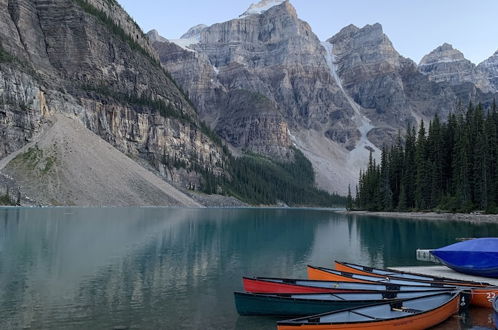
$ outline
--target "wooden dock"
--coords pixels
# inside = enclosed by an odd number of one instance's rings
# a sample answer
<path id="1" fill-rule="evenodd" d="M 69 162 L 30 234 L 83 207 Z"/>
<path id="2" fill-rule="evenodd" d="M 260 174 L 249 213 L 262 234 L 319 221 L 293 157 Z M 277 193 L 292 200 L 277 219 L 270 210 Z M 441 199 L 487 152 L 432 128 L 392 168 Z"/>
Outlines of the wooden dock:
<path id="1" fill-rule="evenodd" d="M 489 283 L 493 285 L 498 286 L 498 279 L 489 278 L 477 276 L 468 275 L 459 273 L 452 270 L 444 266 L 438 265 L 440 266 L 422 266 L 400 267 L 389 267 L 395 270 L 407 272 L 416 273 L 423 275 L 444 277 L 457 280 L 473 281 L 480 282 L 484 282 Z"/>

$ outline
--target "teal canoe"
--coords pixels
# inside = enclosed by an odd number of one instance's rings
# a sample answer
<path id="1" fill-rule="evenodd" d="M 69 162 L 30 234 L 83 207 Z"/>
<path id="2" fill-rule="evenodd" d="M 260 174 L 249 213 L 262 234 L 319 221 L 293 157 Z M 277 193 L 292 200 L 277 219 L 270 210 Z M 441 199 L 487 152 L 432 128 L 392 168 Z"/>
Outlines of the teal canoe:
<path id="1" fill-rule="evenodd" d="M 347 309 L 386 302 L 390 302 L 402 299 L 409 299 L 418 298 L 438 293 L 438 291 L 430 291 L 402 292 L 391 291 L 371 293 L 348 293 L 330 294 L 326 293 L 316 294 L 258 294 L 234 292 L 235 303 L 237 310 L 240 315 L 254 316 L 258 315 L 275 316 L 304 316 L 324 313 L 343 309 Z"/>

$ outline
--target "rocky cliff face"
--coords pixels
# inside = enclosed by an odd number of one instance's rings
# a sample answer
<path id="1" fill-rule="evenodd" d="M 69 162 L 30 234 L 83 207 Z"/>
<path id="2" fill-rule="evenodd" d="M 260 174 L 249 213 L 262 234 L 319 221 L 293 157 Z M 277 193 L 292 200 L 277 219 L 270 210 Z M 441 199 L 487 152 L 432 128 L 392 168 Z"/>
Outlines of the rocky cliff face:
<path id="1" fill-rule="evenodd" d="M 38 134 L 43 121 L 50 121 L 54 113 L 64 113 L 76 117 L 89 129 L 129 156 L 146 161 L 165 175 L 185 183 L 165 160 L 174 160 L 188 167 L 195 163 L 216 173 L 222 172 L 223 155 L 220 147 L 210 140 L 200 127 L 196 112 L 159 63 L 158 56 L 138 27 L 114 0 L 0 0 L 0 135 L 0 158 L 18 149 L 33 139 Z"/>
<path id="2" fill-rule="evenodd" d="M 419 70 L 424 74 L 428 76 L 431 81 L 440 82 L 446 82 L 453 86 L 459 85 L 468 81 L 484 92 L 489 92 L 493 90 L 492 86 L 487 78 L 473 63 L 466 59 L 462 53 L 458 50 L 453 48 L 452 45 L 446 43 L 437 48 L 429 54 L 423 57 L 419 65 Z"/>
<path id="3" fill-rule="evenodd" d="M 478 65 L 478 70 L 483 73 L 490 82 L 495 91 L 498 91 L 498 51 L 496 51 L 492 56 Z"/>
<path id="4" fill-rule="evenodd" d="M 253 5 L 240 18 L 208 27 L 195 28 L 174 43 L 155 42 L 154 46 L 159 53 L 161 62 L 187 92 L 203 118 L 227 141 L 236 148 L 248 150 L 279 158 L 288 159 L 292 154 L 290 147 L 294 144 L 311 159 L 323 183 L 322 187 L 334 192 L 340 186 L 344 187 L 352 176 L 349 169 L 341 169 L 338 174 L 325 179 L 329 174 L 330 154 L 324 155 L 320 149 L 324 144 L 330 150 L 341 154 L 341 161 L 346 161 L 341 150 L 354 150 L 362 135 L 356 124 L 357 112 L 346 95 L 332 75 L 328 52 L 307 24 L 299 19 L 293 6 L 287 1 L 264 1 Z M 362 145 L 357 149 L 362 151 L 364 161 L 368 160 L 368 150 Z"/>
<path id="5" fill-rule="evenodd" d="M 390 40 L 384 33 L 380 24 L 368 25 L 361 29 L 354 26 L 347 27 L 327 41 L 333 45 L 333 52 L 337 62 L 338 74 L 343 83 L 344 87 L 355 101 L 368 110 L 368 116 L 380 130 L 376 130 L 377 143 L 383 143 L 390 140 L 390 136 L 396 131 L 410 123 L 414 125 L 421 119 L 433 116 L 436 108 L 442 114 L 448 113 L 455 101 L 454 95 L 445 89 L 430 81 L 419 72 L 416 65 L 412 61 L 401 56 L 394 48 Z"/>

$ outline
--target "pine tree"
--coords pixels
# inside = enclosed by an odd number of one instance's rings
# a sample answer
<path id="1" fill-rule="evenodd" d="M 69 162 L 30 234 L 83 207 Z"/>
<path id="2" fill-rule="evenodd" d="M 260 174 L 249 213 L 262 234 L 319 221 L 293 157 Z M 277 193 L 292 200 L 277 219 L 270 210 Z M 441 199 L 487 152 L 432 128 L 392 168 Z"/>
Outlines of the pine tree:
<path id="1" fill-rule="evenodd" d="M 462 206 L 471 203 L 471 191 L 469 174 L 470 168 L 469 159 L 470 139 L 467 125 L 465 123 L 461 117 L 460 120 L 460 128 L 456 131 L 455 138 L 455 160 L 453 164 L 453 169 L 454 175 L 453 180 L 455 195 L 458 204 Z"/>
<path id="2" fill-rule="evenodd" d="M 392 210 L 393 200 L 393 196 L 390 185 L 389 174 L 390 176 L 388 161 L 389 157 L 386 146 L 382 151 L 380 170 L 380 185 L 379 189 L 380 195 L 381 200 L 380 201 L 379 210 L 387 211 Z"/>
<path id="3" fill-rule="evenodd" d="M 482 106 L 479 104 L 475 110 L 472 130 L 474 135 L 475 144 L 473 150 L 473 177 L 474 181 L 473 192 L 473 200 L 474 204 L 479 206 L 479 208 L 485 210 L 488 206 L 488 175 L 487 166 L 488 144 L 487 138 L 484 131 L 484 122 Z"/>
<path id="4" fill-rule="evenodd" d="M 347 202 L 346 209 L 349 211 L 353 210 L 353 200 L 351 192 L 351 187 L 349 184 L 348 189 Z"/>
<path id="5" fill-rule="evenodd" d="M 428 138 L 428 153 L 429 161 L 428 168 L 430 171 L 430 197 L 429 208 L 435 208 L 439 203 L 443 193 L 442 189 L 443 179 L 443 160 L 442 139 L 441 132 L 442 128 L 439 120 L 439 116 L 436 114 L 430 126 Z"/>
<path id="6" fill-rule="evenodd" d="M 416 143 L 416 174 L 415 205 L 417 209 L 424 210 L 428 208 L 429 204 L 430 194 L 429 196 L 430 188 L 430 170 L 428 165 L 427 156 L 427 144 L 426 133 L 423 120 L 419 128 L 418 137 Z"/>
<path id="7" fill-rule="evenodd" d="M 415 208 L 415 195 L 416 173 L 416 135 L 414 127 L 409 127 L 405 145 L 404 169 L 402 183 L 402 188 L 404 189 L 405 199 L 405 209 L 411 209 Z"/>

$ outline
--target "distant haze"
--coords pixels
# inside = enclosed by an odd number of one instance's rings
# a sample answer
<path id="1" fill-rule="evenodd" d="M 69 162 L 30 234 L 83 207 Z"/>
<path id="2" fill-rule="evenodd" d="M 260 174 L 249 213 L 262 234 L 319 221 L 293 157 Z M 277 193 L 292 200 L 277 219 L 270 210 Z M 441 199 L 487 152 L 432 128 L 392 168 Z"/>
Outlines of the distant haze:
<path id="1" fill-rule="evenodd" d="M 378 22 L 382 24 L 385 32 L 392 41 L 395 47 L 403 56 L 411 58 L 418 63 L 422 57 L 444 42 L 448 42 L 464 53 L 467 58 L 476 64 L 491 56 L 498 48 L 498 21 L 496 17 L 498 6 L 498 0 L 480 0 L 476 1 L 460 0 L 377 0 L 291 0 L 301 19 L 307 21 L 321 40 L 327 39 L 349 24 L 354 24 L 360 27 Z M 118 0 L 145 32 L 156 28 L 162 36 L 171 39 L 178 38 L 191 27 L 201 23 L 209 25 L 236 18 L 246 10 L 254 1 L 236 0 L 201 0 L 179 1 L 149 0 L 145 1 L 129 0 Z"/>

